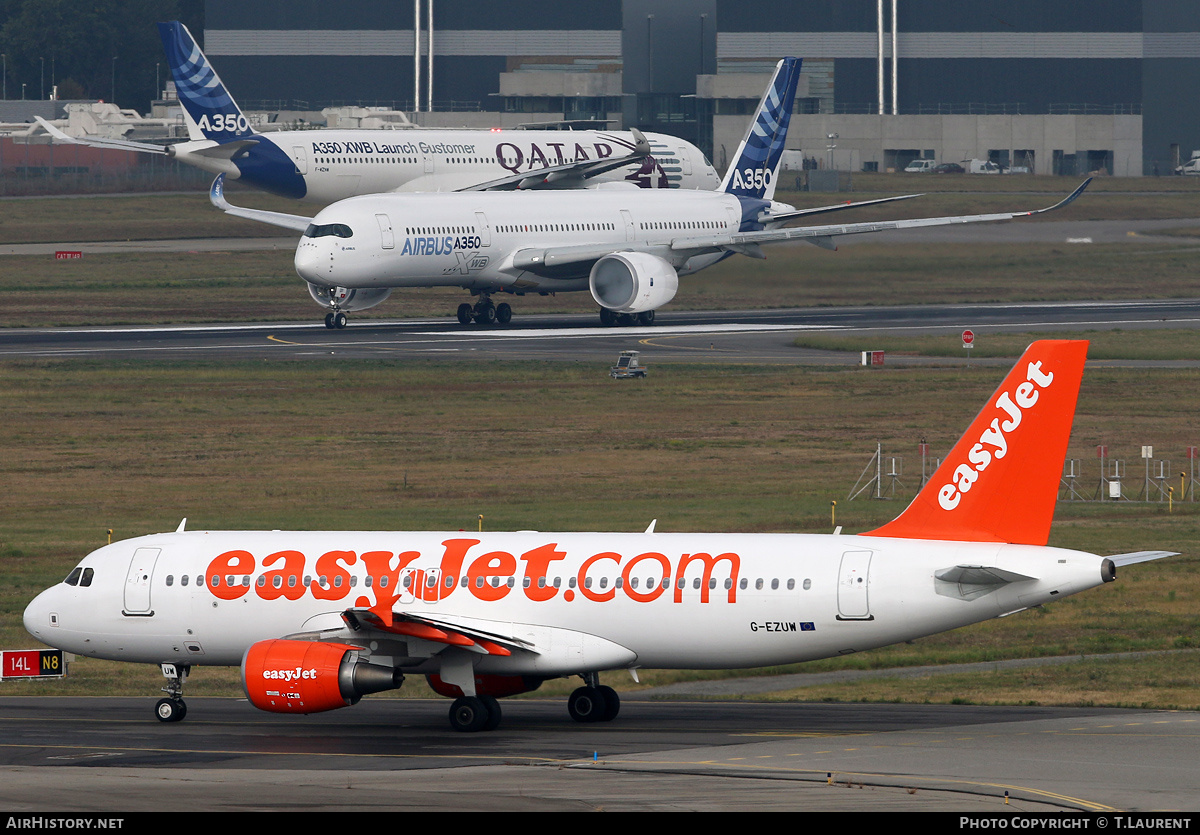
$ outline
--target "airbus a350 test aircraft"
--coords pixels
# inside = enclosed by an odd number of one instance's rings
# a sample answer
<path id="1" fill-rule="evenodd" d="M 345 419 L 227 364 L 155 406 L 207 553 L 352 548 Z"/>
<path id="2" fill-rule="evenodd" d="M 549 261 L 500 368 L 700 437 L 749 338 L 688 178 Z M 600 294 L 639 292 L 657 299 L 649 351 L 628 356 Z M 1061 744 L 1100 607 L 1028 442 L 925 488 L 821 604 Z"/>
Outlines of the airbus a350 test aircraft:
<path id="1" fill-rule="evenodd" d="M 282 713 L 313 713 L 353 705 L 365 694 L 399 688 L 406 675 L 426 675 L 436 692 L 455 698 L 448 716 L 457 731 L 495 729 L 502 715 L 497 698 L 536 689 L 545 679 L 579 675 L 585 683 L 569 697 L 568 710 L 577 722 L 610 721 L 620 709 L 616 691 L 599 683 L 599 672 L 648 668 L 733 668 L 798 662 L 882 647 L 1035 607 L 1114 580 L 1119 566 L 1170 556 L 1170 552 L 1142 552 L 1106 557 L 1046 546 L 1085 359 L 1086 341 L 1040 341 L 1030 346 L 911 505 L 893 522 L 861 535 L 741 534 L 624 533 L 241 532 L 179 530 L 111 544 L 85 557 L 63 582 L 38 595 L 23 613 L 26 630 L 50 646 L 91 657 L 160 665 L 169 682 L 155 712 L 162 722 L 184 718 L 183 685 L 194 665 L 240 665 L 247 699 L 260 710 Z"/>
<path id="2" fill-rule="evenodd" d="M 837 236 L 885 230 L 1005 220 L 1051 211 L 1076 199 L 1088 182 L 1053 207 L 1032 211 L 782 229 L 785 223 L 807 216 L 904 198 L 899 197 L 799 210 L 773 200 L 801 63 L 790 57 L 781 61 L 721 186 L 714 191 L 613 189 L 562 191 L 367 195 L 333 203 L 312 218 L 236 207 L 226 201 L 220 176 L 212 185 L 211 200 L 227 213 L 303 232 L 295 257 L 296 272 L 306 281 L 313 300 L 327 308 L 326 327 L 344 328 L 348 312 L 374 307 L 399 287 L 461 286 L 477 297 L 475 304 L 461 303 L 456 313 L 461 323 L 507 323 L 513 314 L 509 303 L 494 304 L 491 295 L 591 291 L 603 324 L 652 324 L 656 310 L 676 296 L 680 276 L 692 274 L 737 253 L 763 258 L 760 244 L 799 239 L 832 250 Z"/>
<path id="3" fill-rule="evenodd" d="M 677 137 L 636 131 L 482 130 L 417 129 L 396 131 L 353 129 L 300 130 L 259 132 L 249 123 L 183 23 L 158 23 L 189 135 L 189 141 L 166 146 L 94 137 L 71 137 L 39 117 L 38 121 L 56 141 L 123 150 L 160 154 L 272 193 L 324 205 L 359 194 L 395 191 L 411 192 L 498 189 L 577 188 L 598 185 L 647 188 L 714 188 L 720 179 L 699 148 Z"/>

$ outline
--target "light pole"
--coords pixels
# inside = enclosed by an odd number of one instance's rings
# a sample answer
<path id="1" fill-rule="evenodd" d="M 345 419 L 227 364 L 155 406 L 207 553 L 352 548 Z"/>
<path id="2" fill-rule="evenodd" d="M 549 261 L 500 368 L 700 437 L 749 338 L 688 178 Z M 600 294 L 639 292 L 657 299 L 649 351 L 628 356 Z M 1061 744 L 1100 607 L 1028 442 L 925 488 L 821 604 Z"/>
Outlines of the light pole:
<path id="1" fill-rule="evenodd" d="M 833 161 L 833 152 L 836 147 L 836 141 L 840 136 L 836 133 L 831 133 L 826 135 L 828 140 L 827 148 L 829 156 L 829 163 L 828 167 L 830 171 L 834 169 Z"/>

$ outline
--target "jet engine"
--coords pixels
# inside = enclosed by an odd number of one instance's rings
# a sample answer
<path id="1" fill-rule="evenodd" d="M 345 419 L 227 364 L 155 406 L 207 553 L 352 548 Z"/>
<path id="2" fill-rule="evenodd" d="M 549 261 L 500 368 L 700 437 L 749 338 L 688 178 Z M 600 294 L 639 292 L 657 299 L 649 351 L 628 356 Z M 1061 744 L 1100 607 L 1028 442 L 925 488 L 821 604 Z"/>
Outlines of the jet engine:
<path id="1" fill-rule="evenodd" d="M 308 288 L 311 297 L 320 305 L 328 309 L 349 312 L 368 309 L 385 301 L 391 295 L 391 288 L 363 289 L 353 289 L 344 287 L 316 285 L 309 283 Z"/>
<path id="2" fill-rule="evenodd" d="M 403 674 L 391 667 L 371 664 L 358 657 L 359 647 L 342 644 L 279 639 L 256 642 L 246 651 L 241 668 L 244 690 L 252 705 L 267 712 L 307 714 L 331 710 L 355 704 L 366 694 L 397 688 L 403 683 Z"/>
<path id="3" fill-rule="evenodd" d="M 597 261 L 590 272 L 589 288 L 594 299 L 601 307 L 619 313 L 640 313 L 654 310 L 670 301 L 676 294 L 678 287 L 678 276 L 673 266 L 661 257 L 641 252 L 617 252 L 605 256 Z"/>

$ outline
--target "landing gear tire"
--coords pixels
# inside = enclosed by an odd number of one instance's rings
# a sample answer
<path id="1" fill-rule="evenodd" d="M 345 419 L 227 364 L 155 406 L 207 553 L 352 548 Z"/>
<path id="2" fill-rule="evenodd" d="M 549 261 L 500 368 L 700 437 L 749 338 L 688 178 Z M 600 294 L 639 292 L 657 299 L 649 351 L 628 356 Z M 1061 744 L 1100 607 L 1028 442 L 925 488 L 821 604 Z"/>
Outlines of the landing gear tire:
<path id="1" fill-rule="evenodd" d="M 606 308 L 601 308 L 599 316 L 601 325 L 605 327 L 612 327 L 617 324 L 618 314 L 611 310 Z"/>
<path id="2" fill-rule="evenodd" d="M 344 329 L 347 324 L 347 318 L 345 314 L 339 311 L 333 314 L 332 321 L 333 327 L 336 329 Z"/>
<path id="3" fill-rule="evenodd" d="M 605 707 L 604 712 L 599 721 L 609 722 L 616 718 L 620 709 L 620 700 L 616 691 L 611 687 L 600 685 L 596 689 L 599 694 L 603 697 Z"/>
<path id="4" fill-rule="evenodd" d="M 165 723 L 181 721 L 186 715 L 187 710 L 186 705 L 181 699 L 175 699 L 165 698 L 158 701 L 155 707 L 155 715 L 158 720 Z"/>
<path id="5" fill-rule="evenodd" d="M 568 701 L 568 711 L 572 719 L 578 722 L 585 723 L 603 721 L 608 709 L 603 691 L 610 688 L 584 686 L 573 691 Z"/>
<path id="6" fill-rule="evenodd" d="M 469 325 L 473 319 L 473 311 L 472 306 L 468 303 L 463 303 L 458 306 L 457 313 L 457 317 L 460 324 L 465 325 Z"/>
<path id="7" fill-rule="evenodd" d="M 477 324 L 486 325 L 491 325 L 495 323 L 497 316 L 497 309 L 489 300 L 488 302 L 477 305 L 474 314 L 474 319 Z"/>
<path id="8" fill-rule="evenodd" d="M 496 698 L 489 696 L 478 697 L 480 698 L 488 712 L 488 717 L 482 729 L 484 731 L 491 731 L 496 729 L 500 724 L 502 717 L 502 711 L 499 703 Z"/>
<path id="9" fill-rule="evenodd" d="M 644 326 L 648 326 L 653 324 L 655 319 L 655 311 L 651 310 L 637 314 L 637 323 Z"/>
<path id="10" fill-rule="evenodd" d="M 326 313 L 325 320 L 325 327 L 328 329 L 334 329 L 335 326 L 334 321 L 334 312 Z"/>
<path id="11" fill-rule="evenodd" d="M 511 321 L 512 315 L 512 310 L 510 305 L 506 303 L 501 303 L 496 308 L 496 322 L 501 325 L 506 325 Z"/>
<path id="12" fill-rule="evenodd" d="M 451 706 L 449 713 L 450 724 L 457 731 L 470 733 L 485 730 L 490 719 L 490 713 L 484 700 L 478 697 L 462 697 L 455 700 Z M 499 714 L 498 708 L 495 713 Z"/>

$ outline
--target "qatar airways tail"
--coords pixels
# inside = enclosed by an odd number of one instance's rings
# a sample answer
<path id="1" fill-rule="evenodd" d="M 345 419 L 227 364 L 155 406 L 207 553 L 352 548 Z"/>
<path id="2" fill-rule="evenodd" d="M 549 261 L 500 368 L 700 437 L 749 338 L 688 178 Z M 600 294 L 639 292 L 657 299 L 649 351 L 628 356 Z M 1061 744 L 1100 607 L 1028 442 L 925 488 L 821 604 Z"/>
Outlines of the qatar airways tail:
<path id="1" fill-rule="evenodd" d="M 175 531 L 111 544 L 85 557 L 62 582 L 38 595 L 23 613 L 27 631 L 51 646 L 81 655 L 159 665 L 169 681 L 154 712 L 161 721 L 179 721 L 187 711 L 181 694 L 191 669 L 209 665 L 240 666 L 246 695 L 255 708 L 278 713 L 314 713 L 351 706 L 365 695 L 398 688 L 409 675 L 425 675 L 437 692 L 452 698 L 449 722 L 458 731 L 492 730 L 501 722 L 500 698 L 535 689 L 547 679 L 577 676 L 584 682 L 568 699 L 569 716 L 580 722 L 613 721 L 621 704 L 615 689 L 600 683 L 601 673 L 657 668 L 730 668 L 785 664 L 868 650 L 1039 606 L 1117 579 L 1117 567 L 1171 555 L 1159 550 L 1104 557 L 1045 545 L 1087 351 L 1085 341 L 1039 341 L 1029 347 L 912 505 L 893 522 L 862 535 L 661 533 L 652 525 L 643 533 L 512 533 L 212 531 Z"/>

